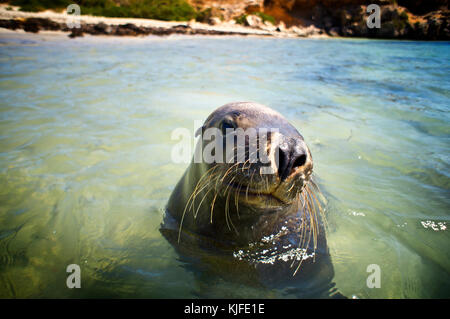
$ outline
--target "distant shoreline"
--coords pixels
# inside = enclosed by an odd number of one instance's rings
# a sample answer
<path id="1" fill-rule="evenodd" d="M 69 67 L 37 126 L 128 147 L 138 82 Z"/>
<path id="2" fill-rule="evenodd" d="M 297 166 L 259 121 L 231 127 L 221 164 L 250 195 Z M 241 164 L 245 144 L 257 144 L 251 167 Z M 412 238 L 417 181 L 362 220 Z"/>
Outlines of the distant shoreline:
<path id="1" fill-rule="evenodd" d="M 230 36 L 284 38 L 354 38 L 377 39 L 430 41 L 449 41 L 448 17 L 449 11 L 436 11 L 421 17 L 411 15 L 403 8 L 390 5 L 383 8 L 385 15 L 398 15 L 406 20 L 401 23 L 395 19 L 391 21 L 386 20 L 381 28 L 377 29 L 368 28 L 363 19 L 346 27 L 320 28 L 314 25 L 304 26 L 295 25 L 288 27 L 281 21 L 276 25 L 261 21 L 255 23 L 255 16 L 247 16 L 246 25 L 239 24 L 234 20 L 222 21 L 216 17 L 210 24 L 194 21 L 167 21 L 137 18 L 117 18 L 83 15 L 76 17 L 65 12 L 57 12 L 49 10 L 38 12 L 25 12 L 16 7 L 5 4 L 0 4 L 0 30 L 21 30 L 31 33 L 48 32 L 46 31 L 59 32 L 72 38 L 81 37 L 85 35 L 131 37 L 181 35 L 200 36 Z M 79 27 L 69 27 L 71 23 L 79 22 Z"/>
<path id="2" fill-rule="evenodd" d="M 72 38 L 87 35 L 120 36 L 146 36 L 150 35 L 165 36 L 173 34 L 196 35 L 233 36 L 250 36 L 273 37 L 290 38 L 303 37 L 307 38 L 316 37 L 329 37 L 319 29 L 313 27 L 301 28 L 297 27 L 289 29 L 287 28 L 280 29 L 273 26 L 269 26 L 265 29 L 248 27 L 228 22 L 221 23 L 217 25 L 211 25 L 192 21 L 188 22 L 154 20 L 148 19 L 126 18 L 113 18 L 82 15 L 76 20 L 71 16 L 66 13 L 60 13 L 48 10 L 41 12 L 25 12 L 19 11 L 16 7 L 11 10 L 7 10 L 8 5 L 0 4 L 0 28 L 12 30 L 22 30 L 32 33 L 37 33 L 41 31 L 45 31 L 60 32 L 67 35 Z M 69 28 L 68 23 L 80 22 L 79 28 Z"/>

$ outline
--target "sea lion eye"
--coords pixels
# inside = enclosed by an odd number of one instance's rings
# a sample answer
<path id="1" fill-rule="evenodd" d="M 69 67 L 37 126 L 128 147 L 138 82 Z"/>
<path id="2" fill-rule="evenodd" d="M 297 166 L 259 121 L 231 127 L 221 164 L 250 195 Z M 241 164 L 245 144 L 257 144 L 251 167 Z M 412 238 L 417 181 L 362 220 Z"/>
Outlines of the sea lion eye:
<path id="1" fill-rule="evenodd" d="M 229 130 L 234 130 L 235 128 L 235 126 L 233 122 L 229 120 L 224 120 L 221 124 L 222 134 L 225 135 L 231 131 Z"/>

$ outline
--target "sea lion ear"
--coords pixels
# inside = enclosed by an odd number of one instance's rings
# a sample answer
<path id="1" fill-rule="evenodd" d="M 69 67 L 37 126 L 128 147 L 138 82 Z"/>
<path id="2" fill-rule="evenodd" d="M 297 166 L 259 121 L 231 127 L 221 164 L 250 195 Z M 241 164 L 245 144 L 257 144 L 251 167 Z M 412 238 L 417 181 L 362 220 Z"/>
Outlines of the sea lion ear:
<path id="1" fill-rule="evenodd" d="M 204 130 L 204 126 L 202 126 L 198 128 L 195 133 L 195 137 L 200 136 L 198 135 L 203 135 Z"/>

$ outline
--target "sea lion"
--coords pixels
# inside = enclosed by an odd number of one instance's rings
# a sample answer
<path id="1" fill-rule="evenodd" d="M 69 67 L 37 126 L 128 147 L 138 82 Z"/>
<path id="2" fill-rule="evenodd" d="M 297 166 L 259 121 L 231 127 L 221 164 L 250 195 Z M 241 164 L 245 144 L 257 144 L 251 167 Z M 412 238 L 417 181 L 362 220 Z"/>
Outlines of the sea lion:
<path id="1" fill-rule="evenodd" d="M 303 137 L 281 114 L 266 106 L 250 102 L 235 102 L 219 107 L 206 120 L 196 134 L 200 138 L 196 146 L 196 155 L 202 154 L 210 140 L 204 138 L 208 129 L 214 129 L 223 134 L 215 138 L 214 161 L 195 156 L 170 196 L 160 231 L 182 256 L 186 257 L 204 273 L 260 287 L 286 289 L 300 297 L 323 297 L 333 294 L 331 281 L 334 275 L 326 241 L 324 224 L 322 219 L 318 188 L 312 177 L 313 159 Z M 216 157 L 220 145 L 230 149 L 229 141 L 233 141 L 232 152 Z M 241 139 L 241 145 L 237 145 L 237 132 L 255 131 Z M 256 160 L 254 156 L 255 150 L 260 152 Z M 267 154 L 265 163 L 261 154 Z"/>

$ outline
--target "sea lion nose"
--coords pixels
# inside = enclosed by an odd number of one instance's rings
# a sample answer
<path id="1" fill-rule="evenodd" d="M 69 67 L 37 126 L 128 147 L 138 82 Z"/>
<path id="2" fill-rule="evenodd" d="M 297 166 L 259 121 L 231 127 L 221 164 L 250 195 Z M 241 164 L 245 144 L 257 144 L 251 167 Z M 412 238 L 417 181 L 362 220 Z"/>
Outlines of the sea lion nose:
<path id="1" fill-rule="evenodd" d="M 278 175 L 282 181 L 283 181 L 294 172 L 297 168 L 306 166 L 309 157 L 306 145 L 299 145 L 296 143 L 292 143 L 286 142 L 279 145 L 278 150 Z"/>

